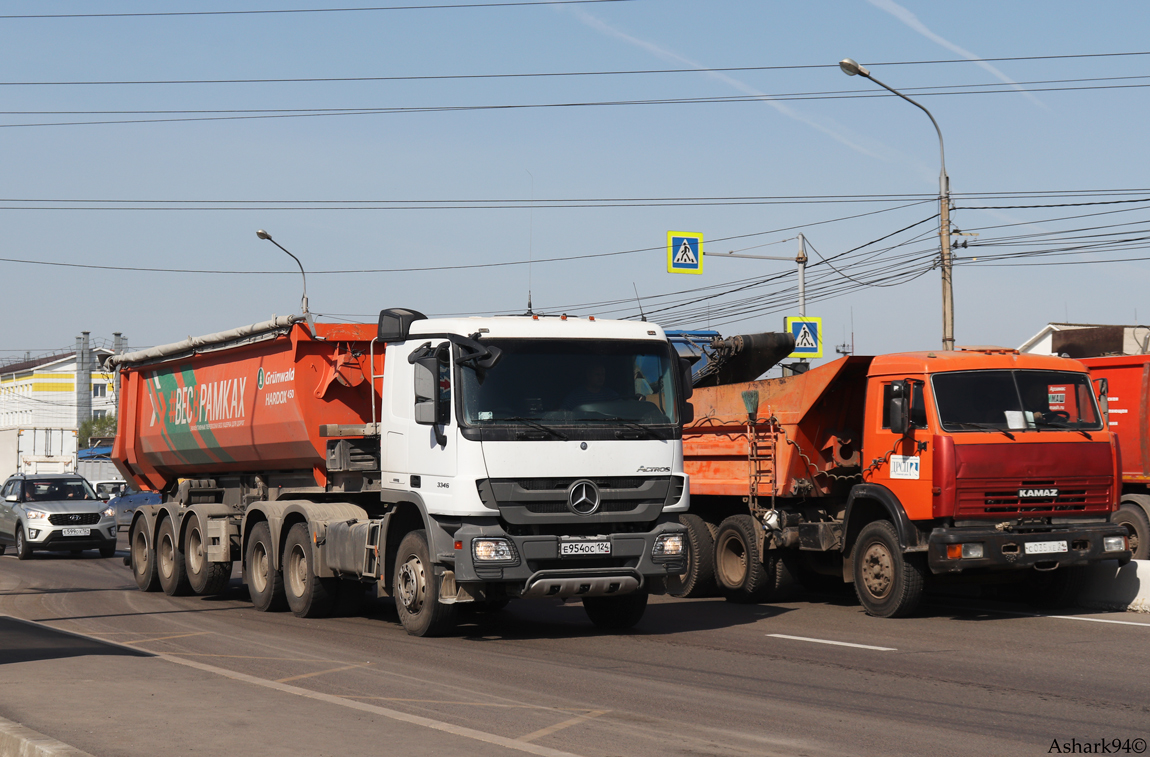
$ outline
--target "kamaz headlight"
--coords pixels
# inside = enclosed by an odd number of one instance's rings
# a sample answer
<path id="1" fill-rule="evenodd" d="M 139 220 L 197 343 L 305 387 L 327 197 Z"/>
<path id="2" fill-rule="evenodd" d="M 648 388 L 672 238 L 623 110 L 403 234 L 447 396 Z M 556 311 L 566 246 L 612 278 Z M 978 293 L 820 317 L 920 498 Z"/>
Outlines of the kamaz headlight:
<path id="1" fill-rule="evenodd" d="M 475 562 L 512 562 L 515 558 L 515 552 L 509 540 L 502 538 L 477 538 L 472 541 L 472 551 Z"/>
<path id="2" fill-rule="evenodd" d="M 1105 552 L 1117 552 L 1126 550 L 1126 537 L 1122 536 L 1110 536 L 1104 537 L 1103 544 L 1103 548 Z"/>
<path id="3" fill-rule="evenodd" d="M 684 554 L 685 542 L 683 534 L 665 534 L 656 538 L 651 555 L 658 557 L 674 557 Z"/>

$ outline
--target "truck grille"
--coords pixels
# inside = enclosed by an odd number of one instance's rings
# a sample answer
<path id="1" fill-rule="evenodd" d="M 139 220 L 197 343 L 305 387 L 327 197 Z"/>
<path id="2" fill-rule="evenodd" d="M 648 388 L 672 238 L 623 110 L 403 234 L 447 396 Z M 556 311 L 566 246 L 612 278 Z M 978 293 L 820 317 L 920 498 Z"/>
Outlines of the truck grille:
<path id="1" fill-rule="evenodd" d="M 99 522 L 100 517 L 100 513 L 90 513 L 66 514 L 53 514 L 49 515 L 49 522 L 55 526 L 70 526 L 93 525 Z"/>
<path id="2" fill-rule="evenodd" d="M 575 482 L 584 479 L 575 477 L 554 478 L 490 479 L 477 481 L 480 498 L 488 508 L 497 509 L 507 522 L 523 524 L 547 522 L 566 522 L 583 517 L 572 512 L 568 505 L 568 493 Z M 598 477 L 590 479 L 599 488 L 600 504 L 594 514 L 586 516 L 595 520 L 653 520 L 660 513 L 670 494 L 682 491 L 674 486 L 682 482 L 682 477 Z"/>
<path id="3" fill-rule="evenodd" d="M 955 516 L 996 516 L 1018 514 L 1031 516 L 1054 515 L 1072 513 L 1106 513 L 1110 506 L 1110 480 L 1103 478 L 1068 478 L 1042 481 L 1022 480 L 1014 482 L 972 480 L 960 482 L 957 495 Z M 1035 497 L 1019 497 L 1019 489 L 1057 489 L 1057 496 Z"/>

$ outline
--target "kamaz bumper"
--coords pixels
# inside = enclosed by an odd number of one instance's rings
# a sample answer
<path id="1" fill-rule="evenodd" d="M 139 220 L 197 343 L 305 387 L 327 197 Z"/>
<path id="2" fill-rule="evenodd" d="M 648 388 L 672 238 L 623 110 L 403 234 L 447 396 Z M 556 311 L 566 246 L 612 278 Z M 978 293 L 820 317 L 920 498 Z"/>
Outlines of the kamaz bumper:
<path id="1" fill-rule="evenodd" d="M 1124 526 L 1105 523 L 1065 526 L 1050 526 L 1042 530 L 1023 530 L 1007 531 L 986 527 L 935 528 L 928 538 L 928 563 L 933 573 L 955 573 L 990 570 L 994 571 L 1035 568 L 1046 569 L 1083 565 L 1105 559 L 1116 559 L 1122 566 L 1131 559 Z"/>

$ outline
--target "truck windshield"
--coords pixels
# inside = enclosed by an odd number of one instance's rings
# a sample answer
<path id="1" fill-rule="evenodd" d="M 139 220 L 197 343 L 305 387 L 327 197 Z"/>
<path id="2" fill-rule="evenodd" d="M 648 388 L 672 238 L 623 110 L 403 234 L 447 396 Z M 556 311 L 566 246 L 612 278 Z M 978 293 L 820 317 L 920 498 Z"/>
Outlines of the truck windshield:
<path id="1" fill-rule="evenodd" d="M 1004 430 L 1016 431 L 1083 430 L 1102 430 L 1101 418 L 1087 374 L 1080 373 L 1033 370 L 986 370 L 935 374 L 931 379 L 942 428 L 947 431 Z"/>
<path id="2" fill-rule="evenodd" d="M 495 367 L 485 370 L 466 363 L 460 367 L 463 424 L 471 426 L 534 424 L 593 426 L 613 423 L 651 425 L 666 425 L 678 422 L 674 372 L 676 363 L 668 344 L 656 341 L 495 339 L 483 341 L 502 349 L 502 357 Z"/>

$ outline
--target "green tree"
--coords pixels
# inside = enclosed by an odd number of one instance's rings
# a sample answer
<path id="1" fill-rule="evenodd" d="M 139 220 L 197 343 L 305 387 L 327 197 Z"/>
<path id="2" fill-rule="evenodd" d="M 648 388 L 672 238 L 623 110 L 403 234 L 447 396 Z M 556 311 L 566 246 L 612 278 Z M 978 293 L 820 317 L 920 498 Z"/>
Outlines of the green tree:
<path id="1" fill-rule="evenodd" d="M 114 437 L 116 432 L 116 416 L 108 415 L 103 417 L 93 418 L 80 424 L 78 431 L 78 443 L 81 450 L 89 447 L 89 438 L 94 437 Z"/>

